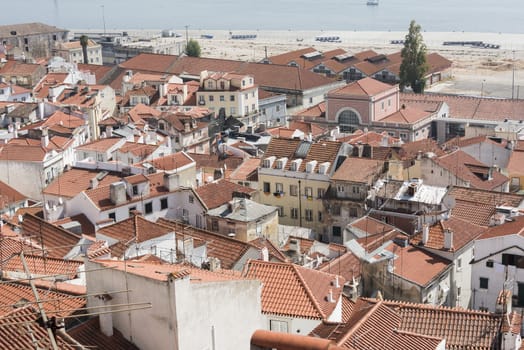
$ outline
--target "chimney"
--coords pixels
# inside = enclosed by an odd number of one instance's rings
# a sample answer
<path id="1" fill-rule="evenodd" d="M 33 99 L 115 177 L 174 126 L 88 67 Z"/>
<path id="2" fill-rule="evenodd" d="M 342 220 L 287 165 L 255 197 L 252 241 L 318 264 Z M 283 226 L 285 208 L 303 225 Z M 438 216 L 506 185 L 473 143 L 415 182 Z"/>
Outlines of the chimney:
<path id="1" fill-rule="evenodd" d="M 494 180 L 493 179 L 494 166 L 491 166 L 488 171 L 488 181 Z"/>
<path id="2" fill-rule="evenodd" d="M 164 187 L 166 187 L 169 192 L 175 191 L 179 186 L 179 175 L 175 173 L 165 173 L 163 178 L 164 182 Z"/>
<path id="3" fill-rule="evenodd" d="M 95 189 L 97 188 L 99 183 L 97 178 L 96 176 L 90 179 L 90 184 L 89 188 L 91 189 Z"/>
<path id="4" fill-rule="evenodd" d="M 408 195 L 412 197 L 413 196 L 414 196 L 417 190 L 418 184 L 415 182 L 410 182 L 408 185 Z"/>
<path id="5" fill-rule="evenodd" d="M 449 229 L 445 229 L 444 232 L 444 249 L 450 250 L 453 249 L 453 231 Z"/>
<path id="6" fill-rule="evenodd" d="M 429 225 L 426 223 L 424 223 L 422 229 L 422 245 L 426 245 L 428 241 L 429 237 Z"/>
<path id="7" fill-rule="evenodd" d="M 42 100 L 40 103 L 39 101 L 38 108 L 39 113 L 38 117 L 41 121 L 42 120 L 44 119 L 45 107 L 44 103 Z"/>
<path id="8" fill-rule="evenodd" d="M 331 289 L 330 289 L 328 293 L 327 300 L 328 302 L 332 303 L 336 302 L 335 301 L 333 297 L 333 293 Z"/>
<path id="9" fill-rule="evenodd" d="M 113 130 L 112 126 L 107 126 L 106 129 L 106 134 L 107 138 L 111 138 L 113 135 Z"/>
<path id="10" fill-rule="evenodd" d="M 338 278 L 338 274 L 337 276 L 336 274 L 335 279 L 333 282 L 333 286 L 336 288 L 340 288 L 339 280 Z"/>
<path id="11" fill-rule="evenodd" d="M 190 132 L 191 125 L 187 120 L 184 124 L 184 131 L 186 132 Z"/>
<path id="12" fill-rule="evenodd" d="M 99 314 L 100 331 L 105 335 L 109 337 L 113 336 L 113 326 L 112 313 L 110 312 L 106 314 Z M 107 310 L 108 311 L 112 310 L 111 309 L 108 305 Z"/>
<path id="13" fill-rule="evenodd" d="M 293 239 L 293 238 L 289 240 L 289 250 L 292 251 L 299 253 L 300 253 L 300 241 L 297 239 Z"/>
<path id="14" fill-rule="evenodd" d="M 48 129 L 46 128 L 44 128 L 40 131 L 42 131 L 41 140 L 41 146 L 46 149 L 49 144 L 49 140 Z"/>
<path id="15" fill-rule="evenodd" d="M 111 202 L 115 205 L 119 205 L 125 203 L 127 199 L 126 194 L 125 183 L 121 181 L 110 184 L 110 196 Z"/>

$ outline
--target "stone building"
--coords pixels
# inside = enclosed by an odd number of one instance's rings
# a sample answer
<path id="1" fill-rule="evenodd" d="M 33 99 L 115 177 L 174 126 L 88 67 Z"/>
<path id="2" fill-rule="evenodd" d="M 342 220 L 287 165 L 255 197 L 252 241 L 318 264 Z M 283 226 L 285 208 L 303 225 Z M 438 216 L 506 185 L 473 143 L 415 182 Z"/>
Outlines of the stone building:
<path id="1" fill-rule="evenodd" d="M 33 57 L 47 57 L 51 56 L 56 44 L 67 41 L 69 31 L 41 23 L 21 23 L 23 24 L 1 25 L 0 28 L 0 44 L 4 45 L 17 47 L 28 53 Z"/>

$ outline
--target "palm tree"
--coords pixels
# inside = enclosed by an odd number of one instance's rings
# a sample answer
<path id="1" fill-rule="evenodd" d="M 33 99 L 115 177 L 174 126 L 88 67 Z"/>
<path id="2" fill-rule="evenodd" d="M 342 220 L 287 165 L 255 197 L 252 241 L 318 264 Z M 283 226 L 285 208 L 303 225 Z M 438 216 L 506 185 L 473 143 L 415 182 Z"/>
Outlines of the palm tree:
<path id="1" fill-rule="evenodd" d="M 86 35 L 82 35 L 80 38 L 80 43 L 82 47 L 83 55 L 83 60 L 84 64 L 88 64 L 89 63 L 88 61 L 87 48 L 89 39 Z"/>

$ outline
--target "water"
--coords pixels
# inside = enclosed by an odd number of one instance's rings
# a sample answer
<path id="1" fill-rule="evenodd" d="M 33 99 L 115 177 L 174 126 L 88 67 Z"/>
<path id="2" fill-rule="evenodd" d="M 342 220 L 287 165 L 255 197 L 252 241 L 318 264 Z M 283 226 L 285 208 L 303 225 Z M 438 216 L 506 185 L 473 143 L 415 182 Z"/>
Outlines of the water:
<path id="1" fill-rule="evenodd" d="M 0 8 L 0 24 L 8 24 L 30 22 L 41 22 L 69 29 L 79 28 L 88 29 L 103 28 L 105 20 L 106 29 L 183 29 L 186 24 L 192 29 L 247 30 L 319 30 L 406 31 L 411 19 L 415 19 L 425 31 L 446 31 L 524 33 L 524 2 L 520 0 L 478 0 L 474 1 L 440 0 L 380 0 L 380 6 L 366 6 L 366 0 L 314 0 L 242 0 L 199 0 L 187 1 L 153 0 L 23 0 L 21 1 L 6 1 Z"/>

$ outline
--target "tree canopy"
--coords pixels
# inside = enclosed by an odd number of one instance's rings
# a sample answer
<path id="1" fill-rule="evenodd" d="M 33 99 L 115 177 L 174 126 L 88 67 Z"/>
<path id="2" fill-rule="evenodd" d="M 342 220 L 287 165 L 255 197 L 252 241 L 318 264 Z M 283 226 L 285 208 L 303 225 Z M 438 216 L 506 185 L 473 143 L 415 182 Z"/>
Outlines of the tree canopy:
<path id="1" fill-rule="evenodd" d="M 413 19 L 410 24 L 408 35 L 405 36 L 404 47 L 401 52 L 402 62 L 400 68 L 400 89 L 403 90 L 406 86 L 410 86 L 414 93 L 423 93 L 425 86 L 425 76 L 428 70 L 426 59 L 426 49 L 421 32 L 421 27 Z"/>
<path id="2" fill-rule="evenodd" d="M 195 57 L 200 57 L 201 53 L 201 49 L 199 44 L 196 40 L 192 39 L 190 39 L 186 47 L 186 53 L 188 56 Z"/>
<path id="3" fill-rule="evenodd" d="M 80 38 L 80 43 L 82 48 L 83 56 L 83 62 L 84 64 L 88 64 L 88 57 L 87 48 L 89 41 L 89 40 L 88 36 L 84 35 L 83 34 Z"/>

